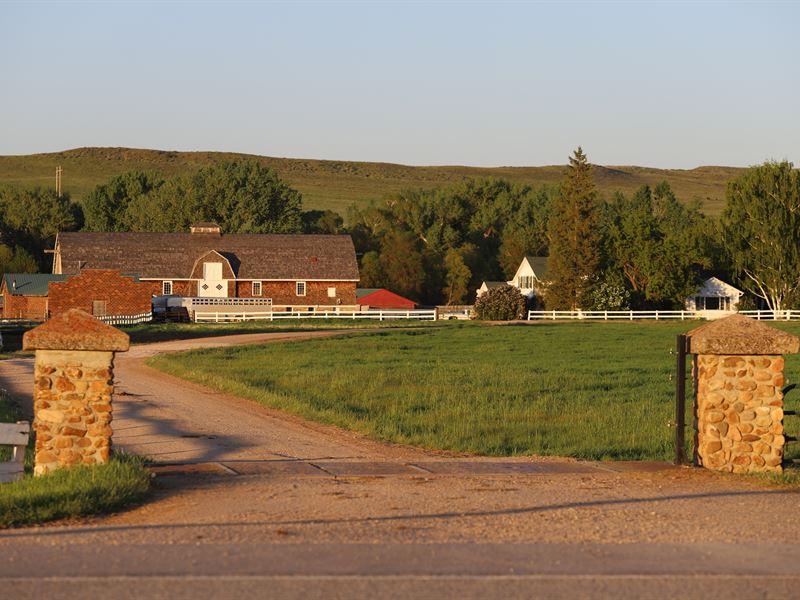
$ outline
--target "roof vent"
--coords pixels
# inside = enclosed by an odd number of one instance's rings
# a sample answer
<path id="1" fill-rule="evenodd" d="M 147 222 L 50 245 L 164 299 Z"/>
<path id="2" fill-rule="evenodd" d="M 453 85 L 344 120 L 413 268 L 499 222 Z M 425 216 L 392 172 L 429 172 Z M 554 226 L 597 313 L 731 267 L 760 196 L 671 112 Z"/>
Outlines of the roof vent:
<path id="1" fill-rule="evenodd" d="M 215 234 L 220 235 L 221 233 L 220 227 L 218 224 L 211 222 L 201 222 L 190 225 L 190 232 L 193 234 Z"/>

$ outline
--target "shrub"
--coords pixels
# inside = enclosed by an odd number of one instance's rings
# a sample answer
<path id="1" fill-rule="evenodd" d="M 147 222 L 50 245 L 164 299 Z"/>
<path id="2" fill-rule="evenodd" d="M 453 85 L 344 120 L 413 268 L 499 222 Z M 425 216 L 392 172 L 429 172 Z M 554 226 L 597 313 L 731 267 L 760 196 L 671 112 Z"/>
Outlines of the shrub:
<path id="1" fill-rule="evenodd" d="M 489 290 L 476 300 L 475 307 L 476 317 L 481 320 L 511 320 L 524 318 L 526 307 L 526 298 L 521 294 L 517 288 L 510 286 L 502 286 L 504 287 L 494 288 Z"/>
<path id="2" fill-rule="evenodd" d="M 593 310 L 626 310 L 630 308 L 630 293 L 623 285 L 606 282 L 602 282 L 592 291 Z"/>

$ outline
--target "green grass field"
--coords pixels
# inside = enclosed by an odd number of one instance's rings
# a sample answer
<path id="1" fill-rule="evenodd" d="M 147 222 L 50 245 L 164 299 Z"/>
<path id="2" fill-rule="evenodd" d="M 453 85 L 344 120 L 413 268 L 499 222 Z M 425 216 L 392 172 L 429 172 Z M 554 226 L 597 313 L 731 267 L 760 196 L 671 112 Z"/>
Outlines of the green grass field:
<path id="1" fill-rule="evenodd" d="M 197 351 L 153 357 L 149 363 L 167 372 L 313 420 L 338 425 L 376 439 L 438 449 L 498 456 L 535 454 L 568 456 L 590 459 L 669 459 L 673 456 L 674 380 L 675 359 L 671 353 L 676 335 L 697 325 L 685 323 L 598 324 L 594 323 L 496 327 L 467 324 L 429 330 L 364 333 L 343 338 Z M 787 358 L 787 381 L 800 381 L 800 358 Z M 787 406 L 800 409 L 800 392 L 787 397 Z M 787 430 L 796 434 L 800 423 L 787 421 Z M 800 456 L 796 443 L 788 448 L 794 456 Z M 784 326 L 800 334 L 800 326 Z"/>
<path id="2" fill-rule="evenodd" d="M 478 167 L 448 166 L 415 167 L 400 164 L 279 158 L 219 152 L 180 152 L 115 148 L 82 148 L 55 153 L 15 156 L 0 156 L 0 187 L 12 185 L 31 186 L 53 186 L 55 166 L 63 166 L 63 188 L 79 203 L 90 190 L 114 176 L 133 169 L 158 171 L 168 176 L 195 171 L 214 162 L 239 158 L 255 159 L 276 170 L 282 177 L 303 194 L 305 209 L 332 209 L 344 215 L 348 207 L 354 204 L 360 206 L 380 200 L 405 188 L 438 188 L 469 177 L 498 177 L 521 183 L 536 185 L 558 183 L 563 177 L 564 166 L 482 168 Z M 666 179 L 681 200 L 688 201 L 698 198 L 704 201 L 706 211 L 710 214 L 718 214 L 724 205 L 725 188 L 729 180 L 737 176 L 743 169 L 731 167 L 700 167 L 689 170 L 672 170 L 630 166 L 596 167 L 595 178 L 601 193 L 609 195 L 616 191 L 631 193 L 644 184 L 653 185 Z"/>

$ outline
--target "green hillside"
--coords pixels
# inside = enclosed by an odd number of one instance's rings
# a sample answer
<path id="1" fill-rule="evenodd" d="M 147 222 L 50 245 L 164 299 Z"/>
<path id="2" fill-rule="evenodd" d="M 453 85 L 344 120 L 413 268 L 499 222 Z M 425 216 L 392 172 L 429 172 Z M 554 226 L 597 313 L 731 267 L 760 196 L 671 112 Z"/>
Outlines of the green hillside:
<path id="1" fill-rule="evenodd" d="M 21 156 L 0 156 L 0 185 L 53 186 L 56 166 L 63 166 L 63 189 L 79 202 L 96 185 L 128 170 L 155 170 L 168 176 L 193 171 L 216 161 L 243 158 L 258 160 L 276 170 L 283 179 L 303 193 L 305 209 L 331 209 L 344 214 L 351 204 L 362 205 L 409 187 L 435 188 L 468 177 L 498 177 L 517 182 L 535 185 L 557 183 L 562 176 L 563 166 L 485 168 L 456 166 L 414 167 L 400 164 L 279 158 L 220 152 L 181 152 L 116 148 L 80 148 L 62 152 Z M 629 193 L 641 186 L 667 180 L 680 199 L 687 201 L 696 198 L 703 200 L 706 212 L 716 215 L 723 208 L 726 183 L 743 169 L 730 167 L 700 167 L 689 170 L 670 170 L 631 166 L 600 167 L 595 168 L 595 178 L 601 192 L 608 194 L 618 190 Z"/>

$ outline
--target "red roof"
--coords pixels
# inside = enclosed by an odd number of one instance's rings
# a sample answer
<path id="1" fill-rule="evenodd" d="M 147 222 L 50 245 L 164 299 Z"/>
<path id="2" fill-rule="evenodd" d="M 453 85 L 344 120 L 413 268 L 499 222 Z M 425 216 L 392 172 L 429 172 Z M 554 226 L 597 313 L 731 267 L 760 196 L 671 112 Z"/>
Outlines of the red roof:
<path id="1" fill-rule="evenodd" d="M 415 302 L 385 289 L 380 288 L 378 289 L 361 289 L 357 290 L 357 301 L 359 306 L 368 306 L 373 308 L 413 310 L 416 306 Z"/>

